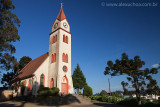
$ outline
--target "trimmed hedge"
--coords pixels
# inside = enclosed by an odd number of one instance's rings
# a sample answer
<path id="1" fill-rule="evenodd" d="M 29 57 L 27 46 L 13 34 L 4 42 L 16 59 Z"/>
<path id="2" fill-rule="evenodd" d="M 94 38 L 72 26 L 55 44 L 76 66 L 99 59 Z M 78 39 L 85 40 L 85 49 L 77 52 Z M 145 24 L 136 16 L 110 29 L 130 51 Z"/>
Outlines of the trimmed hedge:
<path id="1" fill-rule="evenodd" d="M 39 95 L 43 95 L 50 96 L 57 95 L 59 92 L 59 88 L 55 87 L 54 88 L 42 87 L 43 88 L 39 88 L 38 93 Z"/>

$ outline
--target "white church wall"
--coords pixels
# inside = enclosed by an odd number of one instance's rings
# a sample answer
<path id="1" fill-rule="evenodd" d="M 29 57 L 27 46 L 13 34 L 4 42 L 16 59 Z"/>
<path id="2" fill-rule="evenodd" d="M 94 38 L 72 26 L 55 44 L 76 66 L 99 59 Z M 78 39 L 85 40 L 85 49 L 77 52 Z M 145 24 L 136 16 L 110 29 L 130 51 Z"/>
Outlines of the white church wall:
<path id="1" fill-rule="evenodd" d="M 32 87 L 36 87 L 35 88 L 31 90 L 36 93 L 33 94 L 37 94 L 38 88 L 39 90 L 40 82 L 40 78 L 41 74 L 44 74 L 45 82 L 44 83 L 45 85 L 43 86 L 48 87 L 48 68 L 49 56 L 41 65 L 34 73 L 35 76 L 33 78 L 33 83 Z"/>

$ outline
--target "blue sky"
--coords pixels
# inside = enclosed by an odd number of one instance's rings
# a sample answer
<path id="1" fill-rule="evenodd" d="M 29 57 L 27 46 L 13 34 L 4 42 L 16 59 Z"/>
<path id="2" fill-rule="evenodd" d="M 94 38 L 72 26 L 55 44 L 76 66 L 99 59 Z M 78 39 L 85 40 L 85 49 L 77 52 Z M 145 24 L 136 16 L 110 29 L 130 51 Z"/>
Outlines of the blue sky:
<path id="1" fill-rule="evenodd" d="M 103 73 L 105 69 L 107 61 L 110 60 L 114 61 L 115 59 L 120 58 L 121 54 L 125 51 L 131 59 L 138 54 L 146 63 L 145 67 L 151 68 L 152 65 L 160 63 L 160 19 L 160 13 L 159 15 L 160 6 L 144 7 L 140 6 L 138 7 L 134 6 L 128 7 L 116 7 L 102 6 L 102 3 L 119 3 L 119 0 L 62 0 L 64 4 L 63 8 L 67 19 L 69 23 L 71 28 L 72 38 L 72 74 L 77 64 L 79 64 L 87 80 L 88 85 L 92 86 L 94 94 L 95 93 L 99 92 L 103 89 L 108 91 L 108 77 L 110 76 L 105 76 Z M 34 59 L 40 56 L 45 53 L 49 51 L 49 34 L 51 33 L 51 29 L 52 25 L 56 18 L 60 10 L 60 0 L 12 0 L 16 8 L 13 12 L 18 16 L 21 21 L 21 25 L 19 29 L 19 34 L 21 37 L 20 42 L 15 42 L 16 50 L 15 56 L 19 59 L 24 56 L 28 56 Z M 111 91 L 122 90 L 121 81 L 125 80 L 123 75 L 118 77 L 113 77 L 110 79 L 111 85 Z M 151 3 L 153 2 L 158 3 L 158 0 L 121 0 L 120 2 L 126 3 L 130 3 L 134 2 L 139 3 Z M 160 86 L 159 80 L 160 73 L 153 77 L 157 80 Z"/>

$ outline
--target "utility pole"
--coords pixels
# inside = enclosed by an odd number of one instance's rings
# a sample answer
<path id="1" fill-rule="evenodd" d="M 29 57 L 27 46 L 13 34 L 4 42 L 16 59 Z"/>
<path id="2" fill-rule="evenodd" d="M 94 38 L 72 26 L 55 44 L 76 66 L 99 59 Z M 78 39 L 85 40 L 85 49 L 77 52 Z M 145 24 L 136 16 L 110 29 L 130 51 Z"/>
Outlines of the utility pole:
<path id="1" fill-rule="evenodd" d="M 109 89 L 109 95 L 111 95 L 110 88 L 110 81 L 108 77 Z"/>

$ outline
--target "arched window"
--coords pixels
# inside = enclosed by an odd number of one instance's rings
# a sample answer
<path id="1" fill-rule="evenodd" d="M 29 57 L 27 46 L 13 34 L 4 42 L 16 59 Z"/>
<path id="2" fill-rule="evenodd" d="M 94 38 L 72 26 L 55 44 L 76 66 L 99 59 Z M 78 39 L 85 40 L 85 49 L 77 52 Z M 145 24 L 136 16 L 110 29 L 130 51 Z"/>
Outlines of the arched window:
<path id="1" fill-rule="evenodd" d="M 29 82 L 29 88 L 31 91 L 32 87 L 32 79 L 30 79 Z"/>
<path id="2" fill-rule="evenodd" d="M 63 42 L 66 42 L 66 38 L 64 34 L 63 37 Z"/>
<path id="3" fill-rule="evenodd" d="M 53 63 L 53 62 L 54 57 L 52 53 L 51 58 L 51 63 Z"/>
<path id="4" fill-rule="evenodd" d="M 66 36 L 66 42 L 68 45 L 68 36 Z"/>
<path id="5" fill-rule="evenodd" d="M 30 88 L 30 78 L 28 81 L 28 91 Z"/>
<path id="6" fill-rule="evenodd" d="M 54 43 L 54 39 L 55 39 L 53 35 L 52 40 L 52 45 Z"/>
<path id="7" fill-rule="evenodd" d="M 68 55 L 67 53 L 65 59 L 66 57 L 66 61 L 64 62 L 68 63 Z"/>
<path id="8" fill-rule="evenodd" d="M 40 79 L 40 87 L 44 87 L 45 85 L 45 78 L 44 74 L 41 74 Z"/>
<path id="9" fill-rule="evenodd" d="M 50 83 L 50 88 L 53 88 L 54 86 L 54 82 L 53 78 L 51 78 Z"/>
<path id="10" fill-rule="evenodd" d="M 16 92 L 18 92 L 19 86 L 19 82 L 17 82 L 16 87 Z"/>
<path id="11" fill-rule="evenodd" d="M 65 54 L 63 53 L 62 57 L 62 61 L 65 62 Z"/>
<path id="12" fill-rule="evenodd" d="M 55 35 L 55 43 L 57 40 L 57 35 Z"/>

